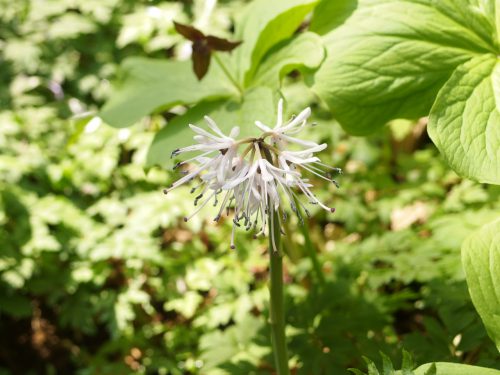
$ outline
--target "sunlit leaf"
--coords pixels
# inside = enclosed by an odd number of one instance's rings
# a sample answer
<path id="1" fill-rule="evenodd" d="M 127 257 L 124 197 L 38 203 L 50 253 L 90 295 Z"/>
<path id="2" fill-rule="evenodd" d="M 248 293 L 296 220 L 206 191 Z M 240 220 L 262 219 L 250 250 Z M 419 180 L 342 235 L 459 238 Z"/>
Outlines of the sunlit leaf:
<path id="1" fill-rule="evenodd" d="M 478 312 L 482 319 L 488 333 L 500 351 L 500 291 L 498 287 L 500 284 L 500 221 L 498 220 L 484 226 L 475 232 L 466 239 L 462 247 L 462 259 L 467 278 L 468 285 L 472 300 Z"/>

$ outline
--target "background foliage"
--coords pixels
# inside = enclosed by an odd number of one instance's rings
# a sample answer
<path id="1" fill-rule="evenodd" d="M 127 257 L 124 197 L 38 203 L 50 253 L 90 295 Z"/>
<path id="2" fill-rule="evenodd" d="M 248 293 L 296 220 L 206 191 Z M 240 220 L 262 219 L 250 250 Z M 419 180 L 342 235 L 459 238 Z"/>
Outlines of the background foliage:
<path id="1" fill-rule="evenodd" d="M 1 4 L 0 11 L 0 244 L 0 374 L 114 374 L 137 373 L 184 374 L 271 374 L 273 369 L 267 324 L 267 244 L 240 234 L 237 253 L 228 247 L 229 224 L 214 225 L 200 217 L 187 224 L 181 220 L 193 207 L 188 188 L 164 198 L 160 190 L 177 176 L 156 166 L 144 172 L 145 162 L 162 164 L 172 149 L 161 139 L 189 142 L 191 135 L 180 128 L 173 139 L 163 136 L 187 108 L 178 106 L 145 118 L 124 116 L 130 128 L 114 129 L 85 114 L 101 106 L 110 94 L 110 82 L 143 57 L 158 58 L 175 67 L 190 51 L 173 29 L 172 19 L 194 24 L 208 33 L 229 37 L 234 20 L 241 16 L 242 1 L 221 2 L 211 11 L 210 2 L 25 0 Z M 318 51 L 316 34 L 306 33 L 286 42 L 303 20 L 289 19 L 289 27 L 277 52 L 256 37 L 250 62 L 237 65 L 246 103 L 254 103 L 254 97 L 273 97 L 263 86 L 280 87 L 291 114 L 310 104 L 318 124 L 307 136 L 330 144 L 324 160 L 344 169 L 340 190 L 325 185 L 319 194 L 338 209 L 334 216 L 316 212 L 311 220 L 284 239 L 289 251 L 286 273 L 289 333 L 293 365 L 299 374 L 346 374 L 349 367 L 362 367 L 362 355 L 377 359 L 381 350 L 399 364 L 402 347 L 411 352 L 418 363 L 441 361 L 465 363 L 500 369 L 500 356 L 471 302 L 460 257 L 460 245 L 471 232 L 496 218 L 500 205 L 500 187 L 468 181 L 454 174 L 425 133 L 427 119 L 394 121 L 376 134 L 363 138 L 348 136 L 297 75 L 299 69 L 304 77 L 324 59 L 323 53 L 295 55 L 290 43 L 297 43 L 303 51 Z M 215 111 L 224 119 L 238 90 L 223 86 L 216 107 L 192 107 L 188 112 L 194 116 Z M 164 93 L 169 81 L 159 84 L 159 92 L 143 100 L 141 112 L 151 111 L 166 101 L 150 102 Z M 199 93 L 196 81 L 185 80 L 187 104 L 195 103 L 191 93 Z M 314 19 L 311 27 L 320 34 L 330 26 Z M 260 115 L 272 118 L 273 112 L 259 107 Z M 129 56 L 123 71 L 118 73 L 117 66 Z M 253 117 L 255 104 L 247 104 L 248 111 Z M 278 66 L 276 74 L 266 77 L 272 67 Z M 235 50 L 234 59 L 247 52 Z M 157 148 L 148 148 L 155 136 Z M 305 4 L 302 15 L 313 9 Z M 466 62 L 461 55 L 453 63 Z"/>

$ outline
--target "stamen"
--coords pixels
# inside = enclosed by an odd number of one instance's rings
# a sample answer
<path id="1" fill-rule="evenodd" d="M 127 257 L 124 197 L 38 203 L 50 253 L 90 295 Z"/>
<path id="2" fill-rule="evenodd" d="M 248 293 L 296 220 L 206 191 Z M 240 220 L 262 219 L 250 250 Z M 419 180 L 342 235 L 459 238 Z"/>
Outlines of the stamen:
<path id="1" fill-rule="evenodd" d="M 194 125 L 188 125 L 196 134 L 194 138 L 195 144 L 173 150 L 171 157 L 188 152 L 196 152 L 197 155 L 175 164 L 172 169 L 176 170 L 185 164 L 193 167 L 180 172 L 186 175 L 179 179 L 171 186 L 163 190 L 165 194 L 199 176 L 201 182 L 190 190 L 191 195 L 198 191 L 194 199 L 195 210 L 183 220 L 188 221 L 210 202 L 215 207 L 219 206 L 219 211 L 213 220 L 218 223 L 225 211 L 228 216 L 233 209 L 231 240 L 230 249 L 235 249 L 235 232 L 239 226 L 254 231 L 254 238 L 270 235 L 272 252 L 279 252 L 276 235 L 286 235 L 282 224 L 288 220 L 287 212 L 283 208 L 285 200 L 290 204 L 291 210 L 297 215 L 300 225 L 304 225 L 304 216 L 312 216 L 304 204 L 297 196 L 300 192 L 306 196 L 309 202 L 333 213 L 335 209 L 322 204 L 311 191 L 312 185 L 308 179 L 302 178 L 302 173 L 306 171 L 332 183 L 339 187 L 338 182 L 332 178 L 332 174 L 342 172 L 340 168 L 331 167 L 323 163 L 314 155 L 326 148 L 326 144 L 320 144 L 290 136 L 301 132 L 307 125 L 311 112 L 308 107 L 283 125 L 283 100 L 279 100 L 277 120 L 274 129 L 257 121 L 256 125 L 262 132 L 260 136 L 244 138 L 236 140 L 238 129 L 234 128 L 228 136 L 224 135 L 215 122 L 207 117 L 206 120 L 211 131 L 207 131 Z M 290 143 L 301 148 L 301 150 L 287 150 Z M 238 149 L 244 144 L 243 151 Z M 224 192 L 224 198 L 218 197 Z M 311 126 L 318 125 L 312 122 Z"/>

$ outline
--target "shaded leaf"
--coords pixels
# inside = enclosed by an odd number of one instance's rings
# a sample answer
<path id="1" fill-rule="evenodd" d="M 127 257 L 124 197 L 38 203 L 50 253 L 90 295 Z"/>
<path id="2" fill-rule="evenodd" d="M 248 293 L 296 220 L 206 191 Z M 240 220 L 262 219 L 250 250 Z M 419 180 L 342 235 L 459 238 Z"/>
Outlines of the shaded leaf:
<path id="1" fill-rule="evenodd" d="M 225 97 L 229 97 L 234 94 L 234 88 L 217 66 L 213 66 L 205 80 L 201 83 L 192 75 L 190 62 L 166 61 L 144 58 L 129 58 L 122 64 L 122 79 L 112 95 L 99 114 L 107 124 L 117 127 L 128 127 L 143 117 L 160 108 L 166 109 L 179 104 L 192 104 L 204 99 L 213 99 Z"/>

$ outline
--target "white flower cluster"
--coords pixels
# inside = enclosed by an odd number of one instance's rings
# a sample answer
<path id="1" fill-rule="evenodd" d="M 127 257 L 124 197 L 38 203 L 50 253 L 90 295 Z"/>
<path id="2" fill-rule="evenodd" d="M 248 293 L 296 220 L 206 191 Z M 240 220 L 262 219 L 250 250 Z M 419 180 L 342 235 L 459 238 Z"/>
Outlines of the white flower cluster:
<path id="1" fill-rule="evenodd" d="M 205 119 L 211 132 L 193 125 L 189 125 L 196 134 L 194 138 L 197 144 L 172 151 L 172 157 L 188 152 L 199 152 L 197 156 L 176 164 L 175 168 L 185 165 L 190 166 L 183 177 L 178 180 L 169 188 L 164 190 L 165 194 L 197 177 L 201 178 L 200 183 L 191 189 L 191 193 L 197 192 L 194 202 L 196 210 L 183 220 L 187 221 L 211 201 L 215 207 L 220 204 L 220 208 L 214 220 L 218 221 L 225 212 L 229 215 L 230 206 L 234 208 L 233 227 L 231 239 L 231 248 L 235 249 L 234 240 L 235 228 L 243 226 L 247 230 L 253 229 L 257 235 L 269 233 L 273 235 L 275 222 L 279 223 L 281 232 L 281 221 L 287 219 L 283 203 L 288 202 L 293 212 L 303 221 L 298 204 L 309 217 L 309 212 L 305 206 L 298 198 L 295 191 L 300 191 L 309 199 L 310 204 L 315 204 L 330 212 L 336 210 L 323 204 L 310 190 L 312 186 L 308 179 L 302 178 L 301 170 L 307 171 L 338 186 L 337 182 L 331 178 L 330 172 L 341 173 L 340 169 L 326 166 L 314 154 L 326 148 L 326 144 L 319 144 L 293 137 L 306 126 L 311 110 L 307 108 L 287 122 L 283 124 L 283 101 L 279 100 L 276 125 L 272 128 L 257 121 L 256 125 L 262 132 L 261 137 L 246 138 L 238 140 L 239 128 L 235 126 L 228 136 L 224 135 L 213 120 L 206 116 Z M 300 150 L 289 150 L 291 143 L 299 146 Z"/>

